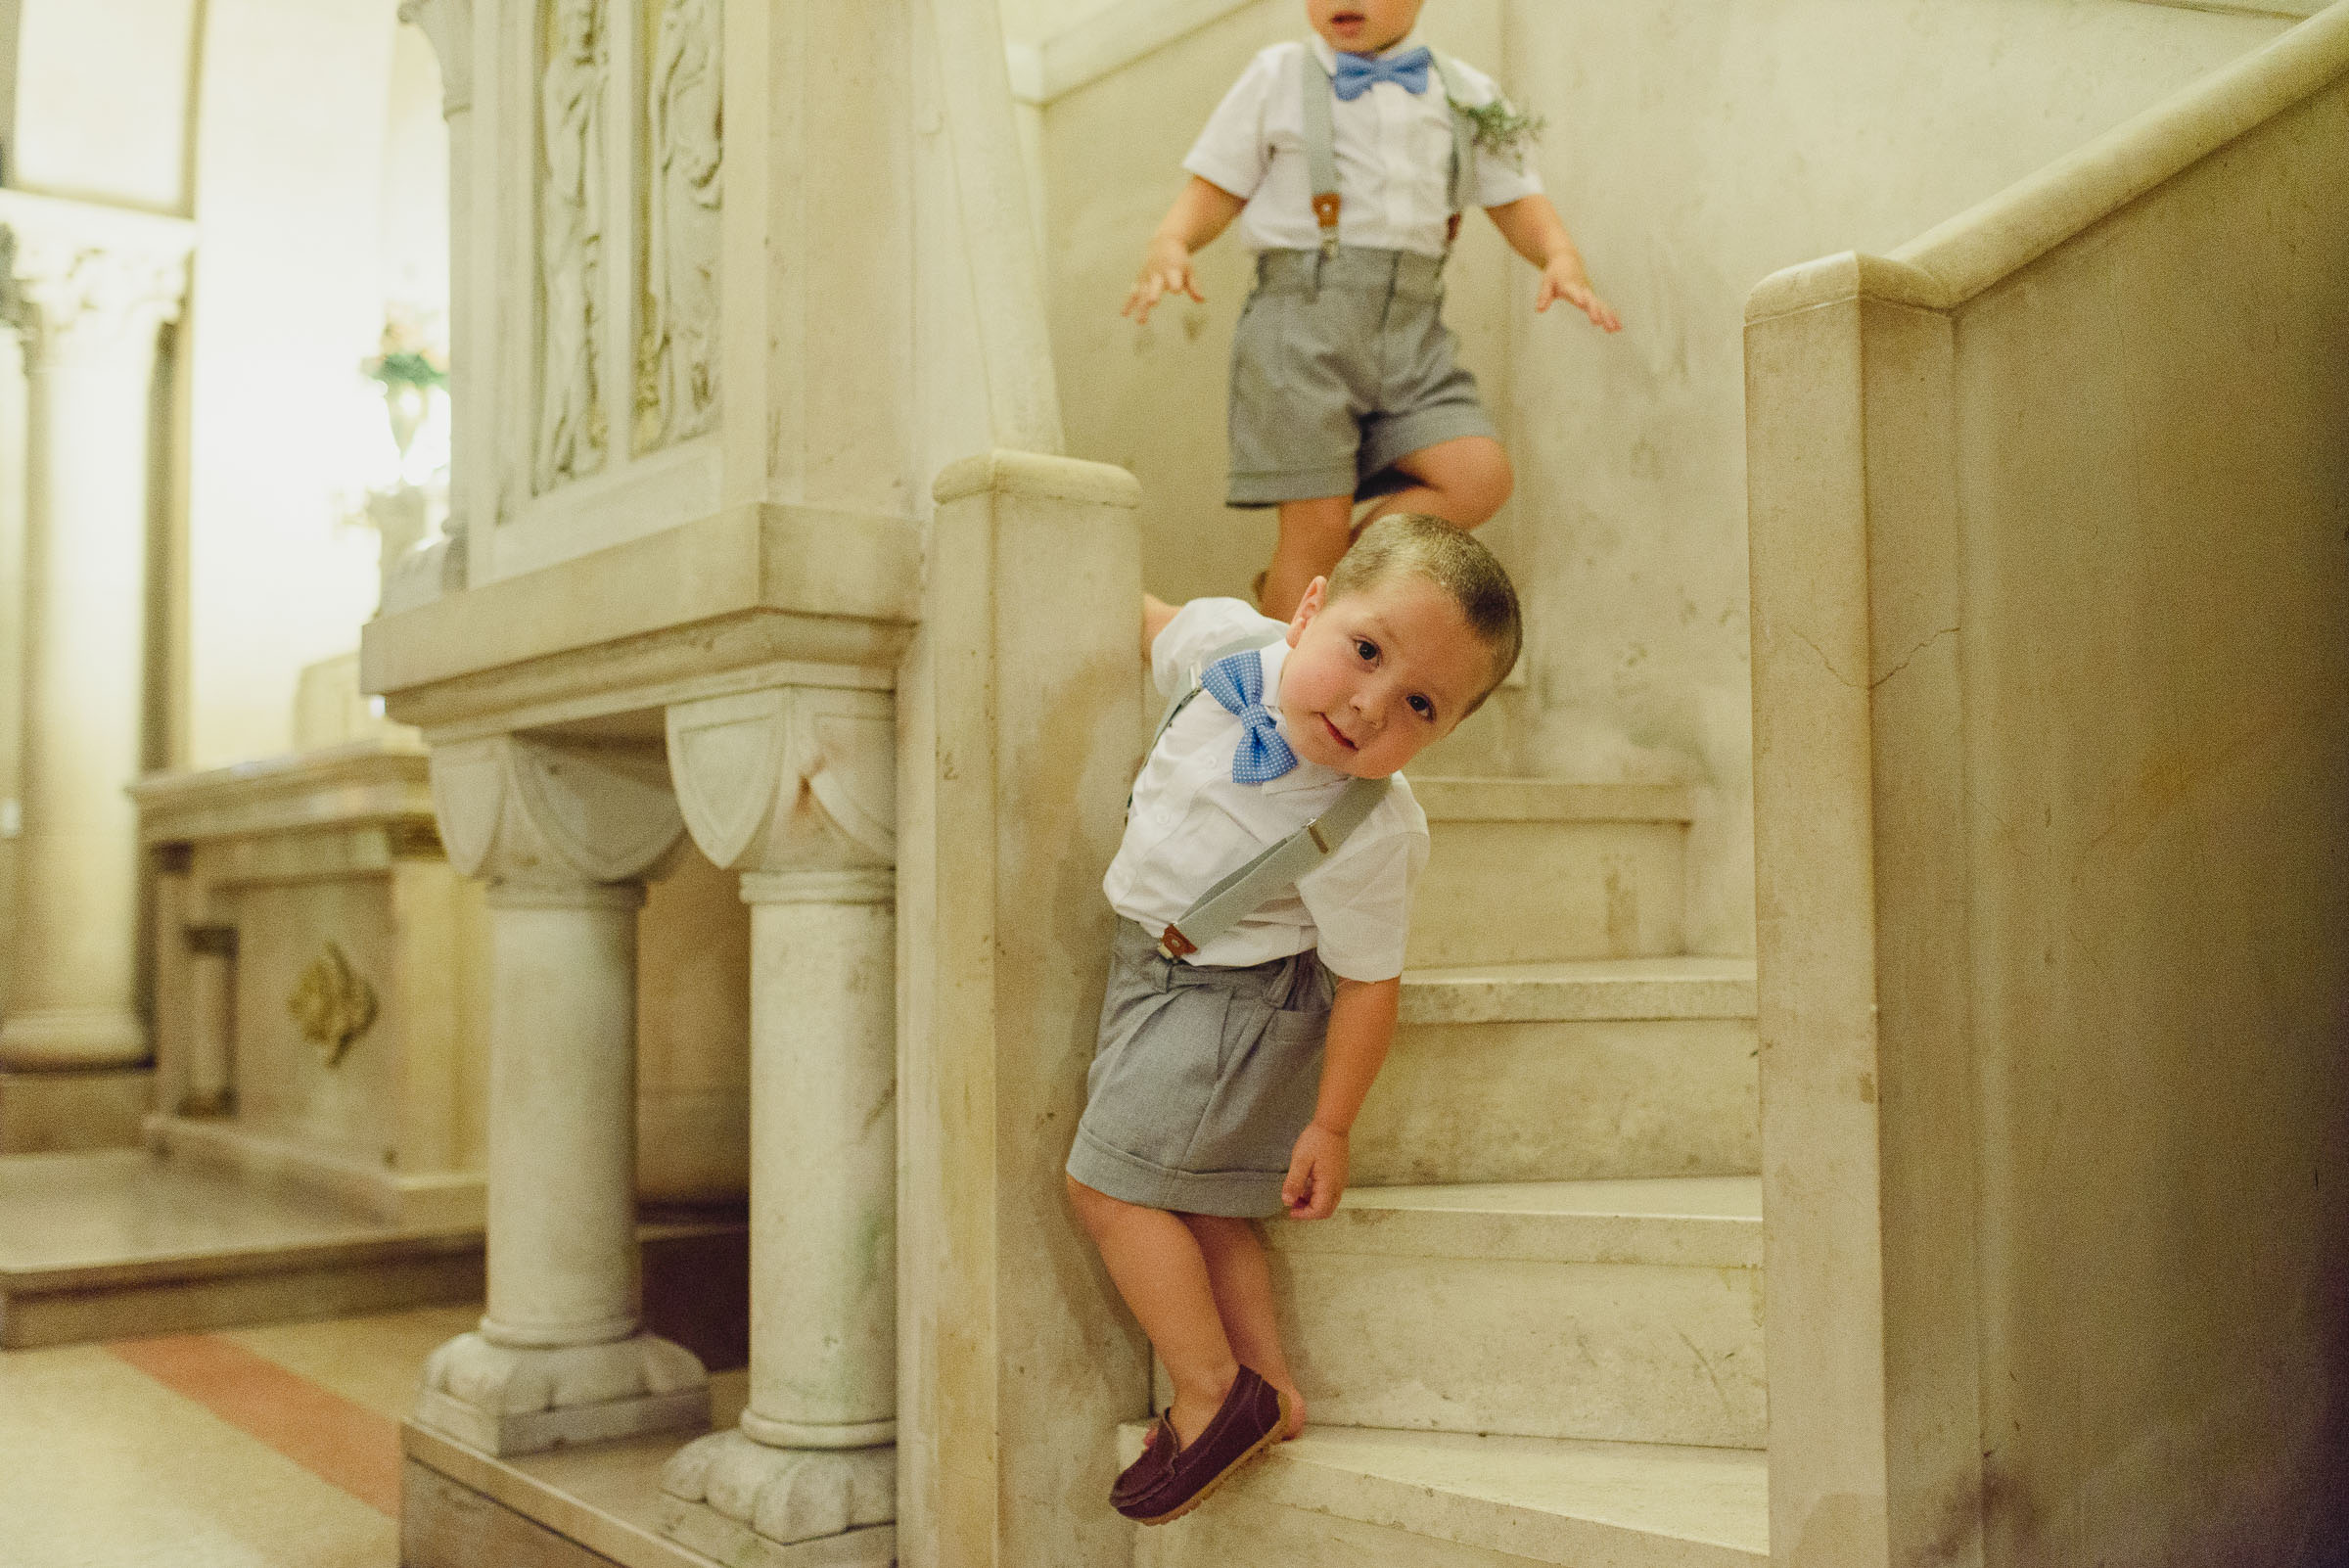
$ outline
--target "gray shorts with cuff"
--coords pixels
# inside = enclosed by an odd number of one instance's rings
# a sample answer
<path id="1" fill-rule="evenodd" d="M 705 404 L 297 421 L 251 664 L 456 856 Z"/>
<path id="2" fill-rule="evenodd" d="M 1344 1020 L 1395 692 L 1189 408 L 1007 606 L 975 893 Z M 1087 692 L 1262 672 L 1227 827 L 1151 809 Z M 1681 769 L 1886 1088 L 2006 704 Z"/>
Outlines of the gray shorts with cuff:
<path id="1" fill-rule="evenodd" d="M 1152 934 L 1130 920 L 1121 920 L 1115 941 L 1084 1109 L 1065 1170 L 1078 1181 L 1128 1203 L 1166 1211 L 1257 1219 L 1283 1213 L 1281 1194 L 1293 1148 L 1313 1114 L 1334 984 L 1313 949 L 1248 967 L 1196 966 L 1162 956 Z"/>
<path id="2" fill-rule="evenodd" d="M 1455 363 L 1456 337 L 1441 322 L 1443 258 L 1403 251 L 1343 246 L 1327 257 L 1311 251 L 1268 250 L 1258 256 L 1258 280 L 1234 334 L 1230 379 L 1228 505 L 1247 507 L 1333 495 L 1371 496 L 1405 488 L 1412 482 L 1392 466 L 1403 456 L 1448 439 L 1497 434 L 1477 396 L 1474 377 Z"/>

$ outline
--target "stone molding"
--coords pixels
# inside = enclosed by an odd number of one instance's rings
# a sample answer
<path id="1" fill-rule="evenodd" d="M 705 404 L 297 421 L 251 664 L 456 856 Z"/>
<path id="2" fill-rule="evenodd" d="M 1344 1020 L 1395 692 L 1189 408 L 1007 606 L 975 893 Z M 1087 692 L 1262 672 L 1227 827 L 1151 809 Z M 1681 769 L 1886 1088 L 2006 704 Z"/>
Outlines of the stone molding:
<path id="1" fill-rule="evenodd" d="M 415 25 L 426 34 L 439 62 L 443 93 L 444 119 L 471 111 L 473 100 L 473 0 L 402 0 L 397 13 L 400 21 Z"/>
<path id="2" fill-rule="evenodd" d="M 13 191 L 0 191 L 0 246 L 4 246 L 10 309 L 24 331 L 28 367 L 126 350 L 140 353 L 152 349 L 154 332 L 180 314 L 187 288 L 188 261 L 196 237 L 195 225 L 184 220 Z"/>
<path id="3" fill-rule="evenodd" d="M 626 883 L 654 874 L 679 843 L 684 829 L 658 748 L 636 744 L 567 745 L 504 734 L 438 747 L 431 755 L 432 792 L 448 859 L 461 874 L 491 880 L 505 899 L 529 898 L 528 889 L 562 890 L 578 883 Z"/>
<path id="4" fill-rule="evenodd" d="M 781 687 L 673 704 L 667 710 L 668 763 L 683 819 L 701 851 L 719 867 L 753 873 L 842 871 L 894 865 L 896 852 L 896 735 L 894 702 L 888 693 L 842 688 Z"/>

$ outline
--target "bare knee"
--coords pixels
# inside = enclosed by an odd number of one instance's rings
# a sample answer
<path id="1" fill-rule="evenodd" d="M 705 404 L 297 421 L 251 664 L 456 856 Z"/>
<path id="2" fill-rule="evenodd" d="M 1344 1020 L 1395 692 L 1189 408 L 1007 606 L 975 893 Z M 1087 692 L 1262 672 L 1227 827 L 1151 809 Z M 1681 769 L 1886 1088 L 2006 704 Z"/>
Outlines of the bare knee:
<path id="1" fill-rule="evenodd" d="M 1424 508 L 1460 527 L 1473 528 L 1490 519 L 1507 500 L 1514 489 L 1514 473 L 1504 448 L 1495 439 L 1485 437 L 1468 437 L 1443 442 L 1410 455 L 1399 465 L 1434 494 Z"/>
<path id="2" fill-rule="evenodd" d="M 1505 451 L 1497 441 L 1480 437 L 1462 441 L 1463 450 L 1457 454 L 1447 489 L 1454 498 L 1460 515 L 1447 518 L 1462 527 L 1473 527 L 1491 518 L 1507 500 L 1513 491 L 1515 475 Z"/>

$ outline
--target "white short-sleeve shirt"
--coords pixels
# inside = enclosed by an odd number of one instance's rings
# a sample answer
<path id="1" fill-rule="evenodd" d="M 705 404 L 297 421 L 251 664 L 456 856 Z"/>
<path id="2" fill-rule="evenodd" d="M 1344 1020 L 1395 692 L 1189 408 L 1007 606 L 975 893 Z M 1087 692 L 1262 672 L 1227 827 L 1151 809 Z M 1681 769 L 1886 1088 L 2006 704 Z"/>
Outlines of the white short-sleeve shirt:
<path id="1" fill-rule="evenodd" d="M 1179 917 L 1216 881 L 1327 809 L 1349 782 L 1349 775 L 1303 759 L 1291 772 L 1264 784 L 1236 784 L 1230 773 L 1242 731 L 1238 718 L 1204 693 L 1189 703 L 1154 747 L 1138 776 L 1124 840 L 1104 879 L 1104 891 L 1117 913 L 1157 932 Z M 1381 802 L 1332 856 L 1190 956 L 1191 963 L 1221 966 L 1254 965 L 1316 946 L 1324 966 L 1347 980 L 1380 981 L 1402 973 L 1413 887 L 1427 859 L 1429 836 L 1425 817 L 1401 773 Z M 1171 699 L 1194 683 L 1205 657 L 1249 634 L 1281 627 L 1237 599 L 1213 598 L 1186 603 L 1152 647 L 1153 673 L 1162 696 Z M 1266 705 L 1287 732 L 1278 703 L 1279 676 L 1289 646 L 1279 640 L 1263 649 Z"/>
<path id="2" fill-rule="evenodd" d="M 1345 245 L 1445 254 L 1453 129 L 1441 76 L 1431 68 L 1428 89 L 1413 95 L 1398 83 L 1379 81 L 1352 102 L 1332 98 L 1332 141 L 1341 202 L 1339 239 Z M 1325 71 L 1335 71 L 1335 51 L 1317 37 L 1272 45 L 1256 56 L 1214 113 L 1183 163 L 1184 169 L 1246 201 L 1237 233 L 1250 251 L 1319 248 L 1319 229 L 1312 211 L 1298 74 L 1303 52 L 1310 47 Z M 1477 203 L 1494 208 L 1543 190 L 1532 161 L 1476 148 Z M 1469 108 L 1501 96 L 1492 78 L 1454 60 Z M 1416 32 L 1380 52 L 1381 56 L 1417 48 Z"/>

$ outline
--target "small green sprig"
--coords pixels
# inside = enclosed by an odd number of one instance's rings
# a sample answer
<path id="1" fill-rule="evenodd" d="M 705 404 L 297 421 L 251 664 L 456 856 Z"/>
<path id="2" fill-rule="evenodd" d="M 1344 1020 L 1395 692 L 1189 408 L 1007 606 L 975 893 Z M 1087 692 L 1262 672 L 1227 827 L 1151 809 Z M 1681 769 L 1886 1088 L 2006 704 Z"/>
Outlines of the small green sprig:
<path id="1" fill-rule="evenodd" d="M 1545 116 L 1521 112 L 1503 97 L 1497 96 L 1485 104 L 1473 106 L 1454 104 L 1455 110 L 1466 117 L 1472 125 L 1474 145 L 1522 166 L 1528 145 L 1540 136 L 1546 124 Z"/>
<path id="2" fill-rule="evenodd" d="M 407 385 L 430 390 L 448 386 L 447 373 L 421 351 L 390 351 L 363 367 L 367 376 L 389 389 Z"/>

